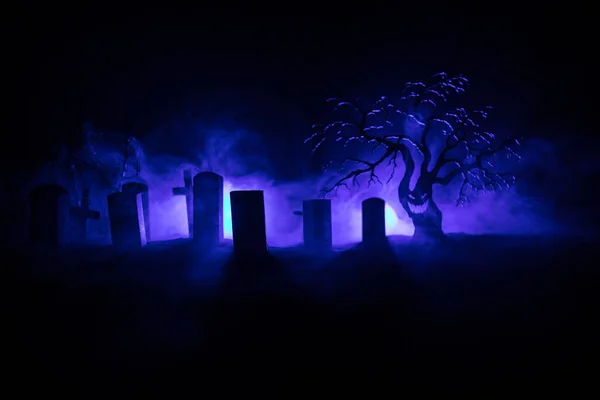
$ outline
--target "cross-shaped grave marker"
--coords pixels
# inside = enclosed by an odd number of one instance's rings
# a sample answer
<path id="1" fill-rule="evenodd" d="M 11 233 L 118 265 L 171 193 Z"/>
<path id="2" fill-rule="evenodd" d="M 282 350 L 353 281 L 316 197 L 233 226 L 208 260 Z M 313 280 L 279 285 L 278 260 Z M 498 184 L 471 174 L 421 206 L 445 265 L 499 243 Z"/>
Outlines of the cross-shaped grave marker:
<path id="1" fill-rule="evenodd" d="M 186 206 L 188 222 L 189 236 L 193 238 L 193 193 L 192 172 L 189 168 L 183 171 L 184 181 L 184 187 L 176 187 L 172 189 L 173 196 L 184 195 L 186 200 Z"/>
<path id="2" fill-rule="evenodd" d="M 70 207 L 70 215 L 74 220 L 73 229 L 74 239 L 77 241 L 85 241 L 87 237 L 86 235 L 87 229 L 87 219 L 100 220 L 100 212 L 95 210 L 90 210 L 90 193 L 89 189 L 83 189 L 80 207 Z"/>

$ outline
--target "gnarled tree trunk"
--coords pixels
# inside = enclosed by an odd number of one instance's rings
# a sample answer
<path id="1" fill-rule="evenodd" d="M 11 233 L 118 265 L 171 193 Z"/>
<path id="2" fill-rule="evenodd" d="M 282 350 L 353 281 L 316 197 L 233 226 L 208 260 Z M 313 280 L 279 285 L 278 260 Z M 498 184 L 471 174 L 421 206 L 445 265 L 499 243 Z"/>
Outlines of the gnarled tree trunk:
<path id="1" fill-rule="evenodd" d="M 400 202 L 406 212 L 411 219 L 415 228 L 413 239 L 414 241 L 425 242 L 437 241 L 445 237 L 442 227 L 442 213 L 433 199 L 432 194 L 433 186 L 426 176 L 418 179 L 414 189 L 410 190 L 408 184 L 408 178 L 405 177 L 399 187 L 398 192 Z"/>
<path id="2" fill-rule="evenodd" d="M 425 242 L 439 240 L 445 237 L 445 235 L 442 229 L 442 212 L 431 198 L 426 211 L 420 214 L 411 213 L 411 218 L 413 222 L 415 229 L 413 237 L 413 240 L 420 242 Z"/>

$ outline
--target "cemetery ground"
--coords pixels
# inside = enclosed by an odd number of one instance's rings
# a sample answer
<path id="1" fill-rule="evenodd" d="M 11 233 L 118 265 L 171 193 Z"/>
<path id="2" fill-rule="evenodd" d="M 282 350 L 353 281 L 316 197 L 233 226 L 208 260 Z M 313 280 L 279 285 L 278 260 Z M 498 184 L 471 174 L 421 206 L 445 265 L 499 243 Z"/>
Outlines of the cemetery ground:
<path id="1" fill-rule="evenodd" d="M 225 379 L 235 382 L 241 376 L 271 381 L 312 382 L 316 380 L 346 382 L 356 379 L 391 377 L 399 384 L 417 377 L 428 381 L 444 375 L 470 380 L 507 375 L 531 379 L 535 376 L 578 376 L 596 364 L 599 279 L 597 242 L 561 237 L 453 235 L 445 244 L 434 247 L 415 246 L 406 237 L 390 237 L 386 247 L 367 249 L 360 245 L 341 248 L 327 255 L 311 255 L 298 248 L 270 248 L 269 258 L 234 260 L 230 241 L 207 255 L 189 241 L 151 242 L 145 248 L 127 253 L 108 247 L 81 247 L 52 252 L 27 247 L 6 252 L 3 285 L 7 298 L 9 326 L 16 336 L 8 342 L 10 373 L 41 385 L 85 383 L 146 385 L 180 381 L 197 388 Z"/>

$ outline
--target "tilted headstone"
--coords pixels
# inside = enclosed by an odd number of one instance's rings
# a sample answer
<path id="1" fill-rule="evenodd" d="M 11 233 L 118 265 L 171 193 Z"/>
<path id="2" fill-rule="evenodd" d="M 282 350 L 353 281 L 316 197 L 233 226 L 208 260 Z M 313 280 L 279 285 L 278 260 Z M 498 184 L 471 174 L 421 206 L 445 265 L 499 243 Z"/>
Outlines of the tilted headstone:
<path id="1" fill-rule="evenodd" d="M 69 232 L 70 205 L 68 192 L 61 186 L 53 184 L 46 184 L 38 187 L 32 190 L 29 195 L 30 211 L 30 241 L 33 243 L 53 246 L 57 246 L 68 242 L 70 237 Z"/>
<path id="2" fill-rule="evenodd" d="M 302 213 L 303 217 L 303 233 L 304 245 L 307 250 L 317 252 L 326 252 L 331 250 L 332 246 L 332 231 L 331 208 L 331 200 L 327 199 L 304 200 Z"/>
<path id="3" fill-rule="evenodd" d="M 143 183 L 137 182 L 129 182 L 122 185 L 121 191 L 124 192 L 138 193 L 141 194 L 141 199 L 143 219 L 143 223 L 145 231 L 146 242 L 150 241 L 151 236 L 150 225 L 149 200 L 149 189 L 147 185 Z"/>
<path id="4" fill-rule="evenodd" d="M 245 191 L 231 191 L 230 198 L 232 217 L 232 228 L 234 252 L 236 256 L 240 257 L 253 256 L 259 256 L 267 253 L 264 199 L 264 191 L 256 190 L 249 190 Z"/>
<path id="5" fill-rule="evenodd" d="M 90 193 L 89 189 L 84 189 L 79 207 L 70 207 L 70 214 L 72 221 L 72 229 L 71 236 L 74 241 L 81 242 L 85 242 L 87 238 L 87 223 L 89 219 L 100 220 L 100 212 L 96 210 L 92 210 L 90 207 Z"/>
<path id="6" fill-rule="evenodd" d="M 194 176 L 193 183 L 193 239 L 195 243 L 207 248 L 215 246 L 223 239 L 223 177 L 215 173 L 209 172 L 201 172 Z"/>
<path id="7" fill-rule="evenodd" d="M 385 216 L 385 201 L 379 198 L 370 198 L 362 201 L 362 235 L 363 243 L 367 245 L 376 245 L 386 243 Z"/>
<path id="8" fill-rule="evenodd" d="M 113 193 L 107 196 L 108 206 L 108 211 L 110 222 L 110 228 L 113 245 L 120 249 L 133 249 L 142 247 L 146 245 L 147 241 L 142 193 L 133 190 L 126 190 L 119 192 Z"/>
<path id="9" fill-rule="evenodd" d="M 171 190 L 174 196 L 182 195 L 185 196 L 188 222 L 188 226 L 189 236 L 193 238 L 193 194 L 192 175 L 192 171 L 188 169 L 183 171 L 184 183 L 184 187 L 176 187 Z"/>

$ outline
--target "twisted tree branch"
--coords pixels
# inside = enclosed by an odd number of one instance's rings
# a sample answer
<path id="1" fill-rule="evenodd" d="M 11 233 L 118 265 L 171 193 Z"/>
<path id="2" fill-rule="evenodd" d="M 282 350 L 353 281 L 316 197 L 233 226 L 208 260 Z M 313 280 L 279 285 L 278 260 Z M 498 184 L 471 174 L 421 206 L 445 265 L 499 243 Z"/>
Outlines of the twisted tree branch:
<path id="1" fill-rule="evenodd" d="M 344 147 L 355 142 L 371 145 L 372 154 L 379 148 L 385 149 L 382 155 L 370 160 L 347 156 L 340 164 L 344 166 L 351 162 L 357 164 L 356 168 L 346 173 L 330 187 L 323 191 L 326 195 L 342 187 L 348 188 L 348 182 L 358 186 L 360 176 L 369 174 L 368 185 L 375 182 L 382 183 L 375 170 L 387 160 L 387 166 L 393 165 L 388 182 L 394 177 L 399 152 L 406 167 L 400 185 L 407 190 L 416 165 L 412 151 L 423 157 L 419 175 L 433 184 L 448 184 L 459 175 L 464 176 L 458 203 L 467 201 L 465 192 L 469 186 L 481 190 L 502 190 L 514 182 L 514 174 L 494 172 L 490 159 L 501 151 L 518 160 L 521 158 L 516 149 L 520 142 L 516 138 L 510 137 L 498 143 L 493 133 L 482 130 L 480 120 L 487 119 L 491 106 L 468 111 L 464 108 L 449 109 L 442 107 L 453 95 L 462 93 L 468 85 L 468 80 L 460 75 L 452 77 L 445 73 L 435 74 L 428 82 L 407 82 L 401 92 L 401 107 L 392 103 L 385 97 L 380 98 L 368 108 L 364 108 L 356 101 L 346 101 L 335 98 L 327 100 L 334 103 L 334 111 L 347 110 L 356 116 L 355 120 L 340 119 L 325 125 L 313 125 L 313 134 L 304 141 L 311 144 L 314 153 L 325 143 L 339 143 Z M 435 160 L 428 143 L 429 138 L 435 131 L 444 138 L 444 148 Z M 408 121 L 420 132 L 418 138 L 406 131 L 405 125 Z M 451 156 L 452 150 L 466 150 L 467 156 L 460 160 Z M 456 166 L 447 175 L 440 176 L 441 171 L 450 164 Z M 376 131 L 390 128 L 394 134 L 377 135 Z M 430 116 L 423 120 L 420 111 L 425 109 Z M 395 124 L 391 117 L 398 118 L 402 123 Z M 428 171 L 431 161 L 435 161 L 432 170 Z"/>

